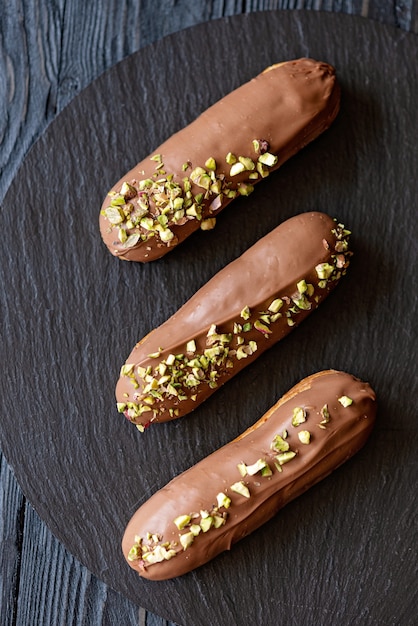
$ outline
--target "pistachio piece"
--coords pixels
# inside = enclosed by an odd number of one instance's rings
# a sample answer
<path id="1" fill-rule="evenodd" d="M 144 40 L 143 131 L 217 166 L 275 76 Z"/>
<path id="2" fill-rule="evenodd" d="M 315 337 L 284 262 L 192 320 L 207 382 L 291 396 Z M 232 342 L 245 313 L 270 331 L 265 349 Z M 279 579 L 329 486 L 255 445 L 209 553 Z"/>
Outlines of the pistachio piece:
<path id="1" fill-rule="evenodd" d="M 226 519 L 223 516 L 219 515 L 214 515 L 213 518 L 213 526 L 215 529 L 219 528 L 225 524 L 226 523 Z"/>
<path id="2" fill-rule="evenodd" d="M 327 403 L 321 408 L 321 412 L 320 413 L 323 419 L 321 420 L 320 424 L 325 424 L 329 422 L 330 420 L 330 416 Z"/>
<path id="3" fill-rule="evenodd" d="M 194 353 L 196 350 L 196 344 L 194 339 L 191 340 L 186 343 L 186 352 L 190 353 Z"/>
<path id="4" fill-rule="evenodd" d="M 190 527 L 190 532 L 192 532 L 194 536 L 196 536 L 200 533 L 202 529 L 201 529 L 200 525 L 196 524 L 192 524 Z"/>
<path id="5" fill-rule="evenodd" d="M 239 481 L 230 486 L 231 491 L 232 491 L 247 498 L 251 497 L 250 496 L 250 492 L 248 488 L 244 483 L 243 481 Z"/>
<path id="6" fill-rule="evenodd" d="M 140 558 L 141 556 L 141 551 L 142 553 L 140 546 L 136 545 L 133 545 L 129 551 L 128 556 L 128 560 L 132 562 Z"/>
<path id="7" fill-rule="evenodd" d="M 275 155 L 269 152 L 265 152 L 258 157 L 258 162 L 269 167 L 273 167 L 278 161 L 278 157 Z"/>
<path id="8" fill-rule="evenodd" d="M 205 167 L 210 170 L 213 171 L 217 170 L 216 169 L 216 162 L 214 158 L 213 157 L 209 157 L 206 161 L 205 163 Z"/>
<path id="9" fill-rule="evenodd" d="M 127 201 L 133 198 L 137 195 L 137 191 L 135 187 L 127 182 L 125 180 L 122 185 L 120 192 L 120 194 L 124 197 L 125 201 Z"/>
<path id="10" fill-rule="evenodd" d="M 245 171 L 245 167 L 244 164 L 239 161 L 233 163 L 230 169 L 230 176 L 232 177 L 237 175 Z"/>
<path id="11" fill-rule="evenodd" d="M 342 406 L 346 408 L 352 404 L 353 403 L 353 399 L 345 395 L 344 395 L 339 398 L 338 399 L 338 400 Z"/>
<path id="12" fill-rule="evenodd" d="M 310 443 L 311 435 L 309 431 L 307 430 L 302 430 L 298 432 L 298 437 L 302 444 L 308 444 Z"/>
<path id="13" fill-rule="evenodd" d="M 190 531 L 188 532 L 180 535 L 180 542 L 184 550 L 188 549 L 192 544 L 195 538 L 195 535 Z"/>
<path id="14" fill-rule="evenodd" d="M 240 315 L 240 317 L 245 320 L 247 320 L 250 318 L 251 314 L 250 310 L 248 306 L 246 306 L 241 310 Z"/>
<path id="15" fill-rule="evenodd" d="M 271 329 L 260 321 L 261 320 L 256 320 L 254 323 L 254 328 L 258 331 L 262 333 L 263 335 L 267 336 L 272 333 Z"/>
<path id="16" fill-rule="evenodd" d="M 229 152 L 226 156 L 226 163 L 229 165 L 236 163 L 237 159 L 237 158 L 233 153 Z"/>
<path id="17" fill-rule="evenodd" d="M 252 171 L 255 169 L 255 164 L 251 158 L 247 157 L 239 156 L 238 158 L 239 162 L 243 164 L 245 170 Z"/>
<path id="18" fill-rule="evenodd" d="M 104 214 L 109 221 L 112 225 L 116 225 L 120 224 L 125 220 L 125 216 L 121 208 L 112 206 L 108 206 L 104 211 Z"/>
<path id="19" fill-rule="evenodd" d="M 268 466 L 267 462 L 263 459 L 259 459 L 253 464 L 245 467 L 248 475 L 252 476 L 261 471 Z"/>
<path id="20" fill-rule="evenodd" d="M 231 503 L 231 500 L 225 493 L 221 492 L 217 494 L 217 503 L 219 508 L 223 507 L 228 509 Z"/>
<path id="21" fill-rule="evenodd" d="M 238 193 L 243 196 L 249 196 L 254 190 L 254 186 L 250 184 L 239 183 L 238 188 Z"/>
<path id="22" fill-rule="evenodd" d="M 191 520 L 191 516 L 189 515 L 184 514 L 179 516 L 175 519 L 174 518 L 173 522 L 179 530 L 183 529 L 189 524 Z"/>
<path id="23" fill-rule="evenodd" d="M 214 229 L 216 224 L 216 218 L 207 218 L 203 220 L 202 219 L 200 226 L 201 230 L 207 231 L 210 230 Z"/>
<path id="24" fill-rule="evenodd" d="M 296 427 L 306 421 L 306 412 L 304 408 L 300 407 L 296 407 L 293 409 L 292 424 L 295 428 Z"/>
<path id="25" fill-rule="evenodd" d="M 297 454 L 293 451 L 287 451 L 276 455 L 276 457 L 275 457 L 280 466 L 288 462 L 293 459 L 296 455 Z"/>
<path id="26" fill-rule="evenodd" d="M 245 463 L 242 462 L 237 465 L 237 467 L 239 472 L 242 477 L 245 477 L 247 474 L 247 467 Z"/>
<path id="27" fill-rule="evenodd" d="M 289 450 L 289 443 L 281 436 L 277 434 L 274 438 L 270 445 L 271 449 L 277 452 L 284 452 Z"/>
<path id="28" fill-rule="evenodd" d="M 276 298 L 278 299 L 273 300 L 269 306 L 267 310 L 273 313 L 278 313 L 281 308 L 283 305 L 283 300 L 280 298 Z"/>
<path id="29" fill-rule="evenodd" d="M 315 268 L 318 278 L 322 280 L 326 280 L 330 277 L 334 270 L 334 268 L 331 264 L 327 263 L 319 263 Z"/>
<path id="30" fill-rule="evenodd" d="M 204 533 L 206 532 L 212 527 L 214 520 L 212 516 L 208 515 L 208 516 L 201 519 L 200 524 L 201 529 Z"/>
<path id="31" fill-rule="evenodd" d="M 261 139 L 254 139 L 252 142 L 254 151 L 258 154 L 262 154 L 268 151 L 269 149 L 269 143 L 267 140 Z"/>

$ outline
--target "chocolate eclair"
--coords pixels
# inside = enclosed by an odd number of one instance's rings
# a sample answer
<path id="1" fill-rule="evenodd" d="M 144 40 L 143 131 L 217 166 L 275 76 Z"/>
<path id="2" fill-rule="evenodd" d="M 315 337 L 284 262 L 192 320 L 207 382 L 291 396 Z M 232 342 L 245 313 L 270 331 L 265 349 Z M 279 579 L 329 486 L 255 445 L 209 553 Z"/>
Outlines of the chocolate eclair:
<path id="1" fill-rule="evenodd" d="M 306 378 L 288 392 L 260 419 L 239 437 L 216 451 L 175 478 L 143 504 L 132 517 L 125 531 L 122 543 L 123 553 L 129 565 L 143 577 L 154 580 L 161 580 L 180 576 L 206 563 L 269 520 L 283 507 L 329 474 L 353 455 L 364 445 L 373 427 L 376 413 L 375 394 L 369 384 L 361 381 L 349 374 L 328 369 Z"/>
<path id="2" fill-rule="evenodd" d="M 273 65 L 256 77 L 229 94 L 202 113 L 195 121 L 172 136 L 119 180 L 107 194 L 100 211 L 100 229 L 103 240 L 112 254 L 124 260 L 146 262 L 162 257 L 198 229 L 208 230 L 214 227 L 218 213 L 235 198 L 249 195 L 256 185 L 329 127 L 338 113 L 340 102 L 340 91 L 334 67 L 311 59 L 300 59 Z"/>
<path id="3" fill-rule="evenodd" d="M 262 238 L 242 255 L 220 271 L 200 289 L 171 317 L 137 343 L 121 369 L 116 388 L 117 409 L 141 430 L 153 422 L 166 422 L 190 413 L 221 386 L 301 323 L 325 299 L 346 272 L 351 254 L 348 243 L 350 233 L 345 227 L 324 213 L 310 212 L 290 218 Z"/>

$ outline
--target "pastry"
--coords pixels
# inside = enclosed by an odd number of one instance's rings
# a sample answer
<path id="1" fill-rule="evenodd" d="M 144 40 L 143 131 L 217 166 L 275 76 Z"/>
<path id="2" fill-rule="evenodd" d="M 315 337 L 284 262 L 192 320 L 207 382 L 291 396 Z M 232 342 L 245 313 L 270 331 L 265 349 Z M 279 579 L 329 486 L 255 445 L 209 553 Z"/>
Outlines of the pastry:
<path id="1" fill-rule="evenodd" d="M 356 453 L 366 442 L 375 421 L 376 409 L 375 395 L 370 385 L 342 372 L 327 370 L 315 374 L 301 381 L 280 399 L 263 417 L 236 439 L 214 452 L 186 471 L 179 475 L 149 498 L 134 514 L 125 531 L 122 543 L 123 553 L 129 565 L 143 577 L 154 580 L 161 580 L 180 576 L 206 563 L 269 520 L 283 507 L 326 476 Z M 277 549 L 281 540 L 272 538 Z"/>
<path id="2" fill-rule="evenodd" d="M 117 409 L 141 430 L 153 422 L 165 422 L 190 413 L 222 385 L 302 322 L 325 298 L 334 288 L 347 270 L 351 253 L 348 248 L 349 230 L 324 213 L 308 212 L 291 218 L 281 224 L 216 274 L 183 305 L 174 315 L 139 341 L 121 368 L 116 388 Z"/>
<path id="3" fill-rule="evenodd" d="M 119 180 L 107 194 L 100 211 L 100 227 L 102 238 L 112 254 L 122 259 L 141 262 L 147 262 L 161 257 L 173 249 L 195 231 L 212 229 L 221 210 L 235 198 L 250 195 L 254 186 L 329 127 L 338 113 L 340 102 L 340 91 L 334 68 L 327 64 L 310 59 L 299 59 L 274 65 L 269 68 L 210 107 L 189 125 L 172 136 Z"/>

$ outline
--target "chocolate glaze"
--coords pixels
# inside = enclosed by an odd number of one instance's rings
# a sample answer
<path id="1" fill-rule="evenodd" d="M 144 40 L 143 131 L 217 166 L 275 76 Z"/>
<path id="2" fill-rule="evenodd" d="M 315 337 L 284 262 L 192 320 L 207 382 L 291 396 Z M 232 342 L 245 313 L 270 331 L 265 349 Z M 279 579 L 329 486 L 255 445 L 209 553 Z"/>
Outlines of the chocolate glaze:
<path id="1" fill-rule="evenodd" d="M 327 64 L 309 59 L 299 59 L 272 66 L 210 107 L 188 126 L 175 134 L 156 149 L 153 155 L 161 155 L 162 168 L 156 173 L 156 161 L 148 157 L 140 162 L 112 187 L 110 194 L 119 194 L 124 182 L 129 182 L 135 194 L 138 190 L 140 180 L 163 178 L 172 175 L 172 182 L 184 188 L 183 180 L 198 166 L 209 171 L 205 164 L 210 157 L 216 161 L 216 179 L 222 187 L 222 193 L 209 190 L 201 202 L 199 219 L 191 215 L 173 220 L 173 212 L 168 212 L 168 221 L 163 225 L 171 239 L 163 242 L 157 230 L 147 230 L 124 219 L 121 223 L 112 224 L 106 213 L 111 199 L 108 195 L 104 201 L 100 215 L 100 227 L 102 238 L 112 254 L 126 260 L 146 262 L 163 256 L 201 226 L 208 228 L 214 226 L 205 218 L 214 218 L 232 199 L 225 191 L 236 193 L 238 189 L 246 196 L 252 191 L 248 184 L 253 185 L 264 178 L 254 170 L 230 177 L 230 167 L 225 160 L 227 153 L 250 158 L 256 163 L 260 155 L 253 145 L 253 140 L 264 140 L 260 149 L 278 157 L 274 165 L 264 167 L 264 176 L 280 167 L 283 163 L 330 126 L 339 111 L 340 93 L 334 68 Z M 129 210 L 138 209 L 139 195 L 126 199 Z M 147 216 L 155 219 L 159 211 L 151 200 Z M 195 196 L 205 190 L 193 183 L 191 190 Z M 150 238 L 136 242 L 132 235 L 145 237 L 147 232 L 153 234 Z M 119 233 L 122 226 L 124 237 L 131 236 L 128 242 L 119 241 Z M 185 171 L 182 166 L 188 162 L 191 166 Z"/>
<path id="2" fill-rule="evenodd" d="M 130 566 L 146 579 L 161 580 L 180 576 L 207 562 L 272 518 L 281 508 L 326 476 L 348 459 L 364 445 L 374 424 L 376 412 L 375 395 L 370 385 L 346 373 L 329 370 L 309 376 L 294 387 L 256 423 L 239 437 L 213 453 L 174 479 L 142 505 L 133 516 L 126 529 L 122 544 L 123 553 Z M 217 528 L 212 526 L 207 532 L 200 531 L 189 547 L 183 549 L 178 537 L 189 532 L 192 523 L 198 525 L 202 519 L 201 511 L 209 511 L 213 515 L 224 516 L 224 522 Z M 278 469 L 274 463 L 277 452 L 271 449 L 272 441 L 284 432 L 288 434 L 284 440 L 296 455 Z M 135 549 L 141 542 L 143 546 L 165 544 L 167 550 L 173 550 L 171 558 L 147 565 L 140 547 Z M 252 465 L 260 459 L 266 460 L 271 470 L 269 477 L 260 472 L 242 477 L 237 464 Z M 292 426 L 293 411 L 297 406 L 306 411 L 306 421 L 298 426 Z M 231 486 L 238 481 L 245 483 L 251 495 L 247 497 L 231 490 Z M 179 531 L 173 521 L 182 515 L 191 515 L 191 522 Z M 230 507 L 218 506 L 217 495 L 220 491 L 231 499 Z M 305 429 L 311 433 L 310 444 L 301 443 L 297 434 Z M 353 402 L 346 407 L 338 400 L 346 395 Z M 324 420 L 324 405 L 329 412 Z"/>
<path id="3" fill-rule="evenodd" d="M 318 212 L 309 212 L 290 218 L 261 239 L 240 257 L 222 269 L 168 320 L 141 340 L 134 348 L 127 359 L 116 387 L 116 396 L 119 410 L 135 424 L 145 426 L 152 422 L 167 421 L 189 413 L 221 386 L 294 328 L 319 305 L 336 285 L 349 264 L 348 233 L 329 216 Z M 215 327 L 217 336 L 231 339 L 222 344 L 228 351 L 222 363 L 211 362 L 196 385 L 187 386 L 183 375 L 174 380 L 185 383 L 176 390 L 168 390 L 167 383 L 158 386 L 156 381 L 173 369 L 164 367 L 171 355 L 184 355 L 173 367 L 189 374 L 193 369 L 193 360 L 213 347 L 210 329 Z M 331 273 L 326 280 L 321 280 L 318 270 L 324 263 Z M 279 298 L 282 304 L 276 316 L 270 308 Z M 195 353 L 187 353 L 190 340 L 195 342 Z M 144 371 L 153 374 L 151 387 Z M 242 318 L 245 307 L 249 309 L 248 319 Z M 302 294 L 304 282 L 310 291 Z M 249 354 L 242 355 L 243 345 Z M 192 367 L 186 362 L 191 359 Z"/>

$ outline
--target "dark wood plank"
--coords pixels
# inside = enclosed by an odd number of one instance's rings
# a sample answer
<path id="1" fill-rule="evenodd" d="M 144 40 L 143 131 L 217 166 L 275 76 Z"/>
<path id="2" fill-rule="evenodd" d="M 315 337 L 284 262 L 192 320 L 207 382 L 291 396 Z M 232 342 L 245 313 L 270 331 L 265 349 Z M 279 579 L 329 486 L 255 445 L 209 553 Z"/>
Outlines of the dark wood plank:
<path id="1" fill-rule="evenodd" d="M 29 149 L 46 127 L 72 98 L 102 72 L 132 52 L 168 34 L 197 23 L 245 12 L 276 9 L 305 9 L 344 12 L 363 16 L 413 32 L 418 32 L 418 4 L 412 0 L 383 2 L 360 0 L 351 2 L 329 1 L 251 1 L 217 0 L 206 2 L 141 0 L 107 0 L 105 10 L 101 1 L 59 0 L 52 3 L 45 0 L 34 3 L 30 0 L 9 0 L 0 7 L 0 201 Z M 26 501 L 9 468 L 0 453 L 1 498 L 0 502 L 1 540 L 0 599 L 0 622 L 8 626 L 14 624 L 135 624 L 161 626 L 167 622 L 136 607 L 94 578 L 58 543 Z"/>

